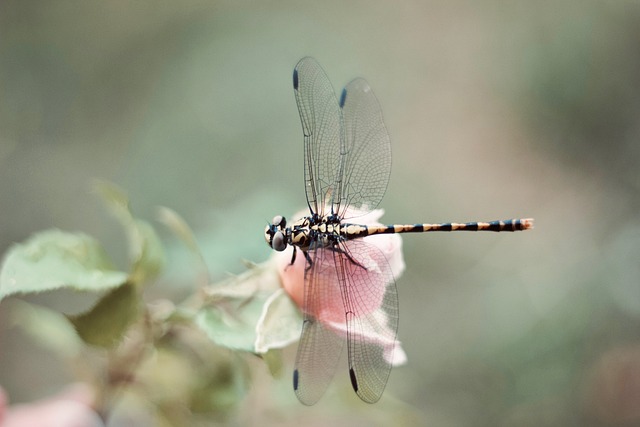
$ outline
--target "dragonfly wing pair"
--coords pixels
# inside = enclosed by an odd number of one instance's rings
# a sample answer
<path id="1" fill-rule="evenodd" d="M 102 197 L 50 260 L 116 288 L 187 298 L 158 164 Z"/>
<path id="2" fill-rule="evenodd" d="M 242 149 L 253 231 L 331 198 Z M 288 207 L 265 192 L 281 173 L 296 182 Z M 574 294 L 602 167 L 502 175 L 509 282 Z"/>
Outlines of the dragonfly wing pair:
<path id="1" fill-rule="evenodd" d="M 308 405 L 314 404 L 324 393 L 335 372 L 346 340 L 350 380 L 354 389 L 362 401 L 374 403 L 382 396 L 391 368 L 398 324 L 398 300 L 393 274 L 385 257 L 376 247 L 360 240 L 339 240 L 328 246 L 319 240 L 311 242 L 308 252 L 304 289 L 303 327 L 294 370 L 294 389 L 300 401 Z M 305 189 L 311 216 L 323 217 L 336 216 L 341 220 L 368 212 L 380 203 L 389 181 L 391 162 L 390 140 L 382 119 L 379 103 L 365 80 L 355 79 L 345 86 L 339 101 L 328 78 L 318 63 L 313 58 L 303 58 L 294 69 L 294 88 L 304 135 Z"/>
<path id="2" fill-rule="evenodd" d="M 294 89 L 304 135 L 304 156 L 305 188 L 310 210 L 322 216 L 332 213 L 347 219 L 347 209 L 365 213 L 377 207 L 384 195 L 389 181 L 391 168 L 391 152 L 390 139 L 384 123 L 380 106 L 368 83 L 363 79 L 355 79 L 344 88 L 339 102 L 328 78 L 318 63 L 312 58 L 307 57 L 299 61 L 294 70 Z"/>

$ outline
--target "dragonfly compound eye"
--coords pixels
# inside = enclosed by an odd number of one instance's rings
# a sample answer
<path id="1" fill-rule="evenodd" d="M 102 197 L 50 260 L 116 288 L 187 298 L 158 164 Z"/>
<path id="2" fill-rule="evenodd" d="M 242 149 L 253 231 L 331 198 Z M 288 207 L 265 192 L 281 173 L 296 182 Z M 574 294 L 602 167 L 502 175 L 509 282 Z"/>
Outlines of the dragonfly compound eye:
<path id="1" fill-rule="evenodd" d="M 285 237 L 283 233 L 279 231 L 277 232 L 276 232 L 272 240 L 271 244 L 273 249 L 277 251 L 283 251 L 286 247 L 287 245 Z"/>
<path id="2" fill-rule="evenodd" d="M 285 217 L 278 215 L 273 218 L 272 223 L 274 225 L 283 228 L 286 226 L 286 221 Z"/>
<path id="3" fill-rule="evenodd" d="M 271 229 L 271 225 L 267 225 L 265 229 L 264 235 L 265 239 L 269 246 L 271 246 L 274 232 Z"/>

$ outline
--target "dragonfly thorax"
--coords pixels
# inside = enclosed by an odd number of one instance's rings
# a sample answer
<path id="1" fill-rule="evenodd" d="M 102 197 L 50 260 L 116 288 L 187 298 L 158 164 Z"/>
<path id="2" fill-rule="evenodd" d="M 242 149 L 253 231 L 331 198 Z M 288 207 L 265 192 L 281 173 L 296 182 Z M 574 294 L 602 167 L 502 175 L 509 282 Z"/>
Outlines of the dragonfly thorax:
<path id="1" fill-rule="evenodd" d="M 306 252 L 313 240 L 318 247 L 327 247 L 341 239 L 341 225 L 338 217 L 334 215 L 322 217 L 318 215 L 313 215 L 300 218 L 287 227 L 285 217 L 280 216 L 276 216 L 272 221 L 265 229 L 265 238 L 270 247 L 277 251 L 282 251 L 286 249 L 287 245 L 292 245 Z"/>

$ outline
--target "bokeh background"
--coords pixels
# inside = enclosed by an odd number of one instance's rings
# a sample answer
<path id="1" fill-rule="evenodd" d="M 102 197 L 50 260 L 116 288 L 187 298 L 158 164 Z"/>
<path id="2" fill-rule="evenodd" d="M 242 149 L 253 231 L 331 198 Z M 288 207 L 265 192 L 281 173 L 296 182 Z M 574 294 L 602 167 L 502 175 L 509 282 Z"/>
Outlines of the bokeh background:
<path id="1" fill-rule="evenodd" d="M 87 232 L 99 238 L 119 265 L 126 265 L 126 246 L 123 232 L 89 191 L 94 178 L 110 179 L 128 191 L 135 214 L 152 220 L 159 204 L 177 210 L 195 230 L 215 280 L 244 270 L 242 259 L 260 262 L 271 256 L 261 234 L 266 221 L 276 214 L 289 215 L 305 206 L 302 176 L 302 135 L 291 83 L 292 68 L 303 55 L 317 58 L 338 90 L 353 77 L 366 77 L 380 101 L 393 145 L 393 173 L 383 204 L 386 222 L 440 222 L 535 217 L 536 227 L 532 232 L 411 235 L 404 239 L 407 270 L 397 281 L 401 312 L 399 336 L 408 355 L 408 365 L 393 370 L 384 398 L 375 406 L 360 404 L 350 391 L 345 370 L 340 372 L 324 400 L 311 410 L 298 404 L 289 388 L 289 371 L 281 381 L 271 380 L 261 363 L 254 366 L 259 383 L 238 410 L 236 424 L 368 425 L 373 421 L 442 426 L 623 426 L 640 424 L 640 65 L 640 3 L 631 1 L 385 1 L 317 2 L 279 1 L 6 1 L 0 2 L 0 252 L 36 231 L 50 227 Z M 64 367 L 9 323 L 2 304 L 0 312 L 0 382 L 16 403 L 49 395 L 73 379 Z M 166 233 L 170 264 L 162 285 L 149 291 L 151 297 L 181 295 L 177 280 L 189 267 Z M 269 402 L 270 387 L 288 389 L 285 401 Z"/>

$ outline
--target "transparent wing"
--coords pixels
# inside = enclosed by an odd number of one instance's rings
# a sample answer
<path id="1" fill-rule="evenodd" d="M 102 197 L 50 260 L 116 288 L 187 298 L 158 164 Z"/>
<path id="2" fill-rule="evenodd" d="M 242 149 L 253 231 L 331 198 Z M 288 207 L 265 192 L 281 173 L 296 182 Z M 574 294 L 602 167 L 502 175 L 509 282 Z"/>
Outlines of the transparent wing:
<path id="1" fill-rule="evenodd" d="M 308 205 L 312 213 L 317 213 L 324 217 L 325 206 L 330 205 L 329 201 L 336 181 L 340 163 L 341 123 L 341 111 L 333 88 L 328 78 L 318 63 L 312 58 L 307 57 L 300 60 L 294 70 L 293 79 L 295 95 L 304 135 L 304 160 L 305 188 Z"/>
<path id="2" fill-rule="evenodd" d="M 399 312 L 397 292 L 393 274 L 383 253 L 376 247 L 361 240 L 352 240 L 340 245 L 342 252 L 335 252 L 338 269 L 338 276 L 342 286 L 346 317 L 349 370 L 352 385 L 358 396 L 365 402 L 373 403 L 379 400 L 385 388 L 392 366 L 398 326 Z"/>
<path id="3" fill-rule="evenodd" d="M 308 252 L 312 261 L 311 265 L 307 262 L 304 286 L 303 328 L 297 352 L 294 373 L 294 390 L 299 400 L 306 405 L 311 405 L 317 402 L 325 392 L 336 371 L 345 341 L 345 336 L 338 333 L 336 329 L 332 326 L 336 321 L 344 323 L 344 306 L 333 255 L 328 249 L 319 248 Z"/>
<path id="4" fill-rule="evenodd" d="M 383 121 L 382 112 L 379 104 L 369 85 L 364 79 L 359 78 L 352 81 L 344 88 L 340 98 L 344 127 L 344 144 L 335 187 L 334 210 L 340 217 L 344 217 L 348 208 L 359 210 L 363 213 L 371 210 L 378 206 L 384 195 L 389 181 L 391 168 L 391 154 L 390 139 Z"/>
<path id="5" fill-rule="evenodd" d="M 324 393 L 335 373 L 346 337 L 348 350 L 349 372 L 353 388 L 362 400 L 369 403 L 378 401 L 384 390 L 392 367 L 398 324 L 398 298 L 393 274 L 385 257 L 379 249 L 361 240 L 352 240 L 331 249 L 321 248 L 309 252 L 312 262 L 305 275 L 304 322 L 296 359 L 294 374 L 294 389 L 299 400 L 308 406 L 316 403 Z"/>

